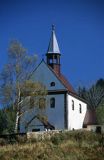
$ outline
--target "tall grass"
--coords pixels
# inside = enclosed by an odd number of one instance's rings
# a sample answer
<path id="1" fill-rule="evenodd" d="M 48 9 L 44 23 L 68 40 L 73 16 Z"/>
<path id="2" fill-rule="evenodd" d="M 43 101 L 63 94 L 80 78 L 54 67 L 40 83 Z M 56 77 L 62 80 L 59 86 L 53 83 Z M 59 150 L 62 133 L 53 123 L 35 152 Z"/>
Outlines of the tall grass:
<path id="1" fill-rule="evenodd" d="M 104 150 L 103 145 L 100 144 L 100 143 L 102 136 L 103 135 L 98 135 L 94 133 L 88 132 L 76 131 L 72 131 L 74 132 L 70 132 L 58 133 L 53 136 L 52 136 L 50 140 L 36 141 L 34 143 L 34 140 L 32 141 L 23 142 L 23 140 L 20 144 L 20 142 L 13 144 L 5 144 L 1 146 L 0 147 L 0 160 L 104 160 Z"/>

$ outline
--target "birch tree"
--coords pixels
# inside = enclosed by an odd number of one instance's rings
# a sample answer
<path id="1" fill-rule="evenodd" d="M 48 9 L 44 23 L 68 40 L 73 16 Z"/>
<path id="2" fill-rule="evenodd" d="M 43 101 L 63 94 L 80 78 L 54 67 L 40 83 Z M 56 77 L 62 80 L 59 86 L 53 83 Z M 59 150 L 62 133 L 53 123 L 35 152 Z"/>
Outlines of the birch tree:
<path id="1" fill-rule="evenodd" d="M 13 105 L 13 109 L 14 107 L 16 110 L 16 120 L 15 131 L 16 133 L 19 132 L 19 123 L 20 117 L 26 112 L 30 112 L 28 111 L 32 108 L 30 107 L 35 107 L 36 105 L 31 106 L 27 105 L 28 107 L 24 109 L 24 102 L 32 97 L 43 96 L 43 97 L 46 96 L 46 87 L 39 83 L 35 83 L 31 80 L 31 76 L 35 67 L 36 63 L 37 56 L 35 55 L 29 55 L 27 51 L 18 41 L 15 40 L 11 42 L 9 47 L 8 50 L 8 62 L 4 67 L 0 75 L 0 100 L 4 107 L 5 106 L 9 106 Z M 26 102 L 29 103 L 29 100 Z"/>

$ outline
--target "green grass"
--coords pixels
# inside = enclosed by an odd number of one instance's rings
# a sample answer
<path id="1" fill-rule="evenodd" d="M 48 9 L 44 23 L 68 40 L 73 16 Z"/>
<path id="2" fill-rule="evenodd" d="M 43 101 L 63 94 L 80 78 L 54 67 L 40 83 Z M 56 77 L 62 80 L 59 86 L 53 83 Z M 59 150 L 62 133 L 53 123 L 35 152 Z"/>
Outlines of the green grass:
<path id="1" fill-rule="evenodd" d="M 103 140 L 101 135 L 97 135 L 93 133 L 87 132 L 73 131 L 75 132 L 66 132 L 58 134 L 55 134 L 50 140 L 38 141 L 40 142 L 36 141 L 34 143 L 34 140 L 30 142 L 29 141 L 24 143 L 23 144 L 23 140 L 22 143 L 11 144 L 13 145 L 8 144 L 1 146 L 0 147 L 0 160 L 104 160 L 104 148 L 102 142 Z"/>

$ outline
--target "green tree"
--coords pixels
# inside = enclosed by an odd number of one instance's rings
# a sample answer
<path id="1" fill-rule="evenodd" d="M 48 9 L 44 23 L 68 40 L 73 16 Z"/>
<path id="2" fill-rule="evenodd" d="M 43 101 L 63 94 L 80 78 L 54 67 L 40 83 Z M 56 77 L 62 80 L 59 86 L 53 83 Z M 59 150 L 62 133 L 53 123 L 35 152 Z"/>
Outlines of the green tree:
<path id="1" fill-rule="evenodd" d="M 104 99 L 103 99 L 99 106 L 96 108 L 96 112 L 97 120 L 98 123 L 104 125 Z"/>
<path id="2" fill-rule="evenodd" d="M 84 86 L 83 88 L 79 87 L 78 91 L 78 95 L 82 98 L 86 100 L 88 104 L 88 107 L 94 109 L 98 107 L 102 101 L 104 97 L 104 89 L 103 84 L 104 82 L 101 80 L 99 80 L 96 82 L 97 83 L 93 85 L 88 89 L 87 90 Z"/>
<path id="3" fill-rule="evenodd" d="M 104 97 L 103 97 L 100 104 L 99 105 L 96 109 L 97 122 L 100 124 L 104 125 Z M 97 86 L 99 86 L 104 89 L 104 79 L 100 78 L 96 83 Z"/>
<path id="4" fill-rule="evenodd" d="M 97 79 L 96 86 L 100 86 L 100 87 L 104 88 L 104 79 L 100 78 L 98 81 Z"/>
<path id="5" fill-rule="evenodd" d="M 102 79 L 97 80 L 97 82 L 88 89 L 87 90 L 84 86 L 83 88 L 79 87 L 78 91 L 78 95 L 82 98 L 86 100 L 88 104 L 88 107 L 91 109 L 95 109 L 96 113 L 97 122 L 100 124 L 104 124 L 104 79 L 100 78 Z"/>
<path id="6" fill-rule="evenodd" d="M 8 62 L 4 67 L 1 73 L 0 78 L 0 101 L 2 102 L 3 106 L 13 106 L 13 107 L 16 111 L 16 117 L 15 132 L 19 132 L 19 125 L 20 117 L 31 109 L 31 107 L 37 107 L 36 103 L 37 101 L 37 97 L 41 96 L 42 97 L 46 96 L 46 87 L 39 83 L 35 83 L 31 80 L 31 76 L 33 71 L 35 67 L 36 61 L 36 55 L 32 55 L 34 56 L 28 54 L 26 49 L 17 41 L 12 41 L 10 44 L 8 51 Z M 30 102 L 30 98 L 33 97 L 35 97 L 35 101 L 34 105 L 29 106 Z"/>
<path id="7" fill-rule="evenodd" d="M 14 131 L 15 123 L 16 115 L 16 111 L 14 110 L 12 106 L 10 107 L 4 108 L 0 110 L 0 134 L 13 133 Z"/>
<path id="8" fill-rule="evenodd" d="M 12 106 L 11 106 L 7 108 L 6 107 L 5 111 L 7 119 L 7 130 L 6 128 L 7 133 L 13 133 L 14 131 L 15 126 L 16 114 L 16 110 L 12 108 L 14 107 Z"/>
<path id="9" fill-rule="evenodd" d="M 1 109 L 0 112 L 0 134 L 3 134 L 5 129 L 7 128 L 7 119 L 5 111 Z"/>

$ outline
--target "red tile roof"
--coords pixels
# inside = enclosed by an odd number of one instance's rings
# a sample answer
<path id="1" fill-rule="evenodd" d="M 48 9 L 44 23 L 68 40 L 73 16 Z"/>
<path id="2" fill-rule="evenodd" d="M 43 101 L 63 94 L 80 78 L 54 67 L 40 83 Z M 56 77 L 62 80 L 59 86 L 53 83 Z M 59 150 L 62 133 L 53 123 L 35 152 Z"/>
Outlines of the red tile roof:
<path id="1" fill-rule="evenodd" d="M 72 86 L 69 82 L 65 77 L 64 75 L 60 73 L 60 75 L 57 75 L 59 79 L 63 84 L 68 91 L 74 93 L 75 93 L 75 91 Z"/>
<path id="2" fill-rule="evenodd" d="M 63 74 L 61 72 L 60 74 L 56 72 L 50 67 L 51 70 L 53 71 L 57 78 L 58 78 L 68 91 L 69 92 L 76 94 L 76 93 L 73 87 L 72 86 Z"/>
<path id="3" fill-rule="evenodd" d="M 67 89 L 68 93 L 69 93 L 73 96 L 87 104 L 87 101 L 82 98 L 78 96 L 76 92 L 70 83 L 62 73 L 60 73 L 60 74 L 56 72 L 49 66 L 49 67 L 56 76 L 65 87 Z"/>
<path id="4" fill-rule="evenodd" d="M 57 72 L 48 65 L 48 66 L 50 69 L 56 76 L 58 78 L 68 91 L 69 92 L 76 94 L 76 93 L 72 86 L 62 73 L 59 73 Z"/>

